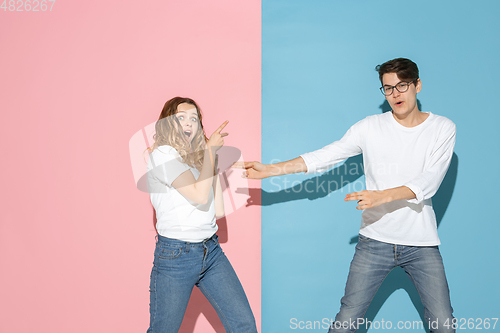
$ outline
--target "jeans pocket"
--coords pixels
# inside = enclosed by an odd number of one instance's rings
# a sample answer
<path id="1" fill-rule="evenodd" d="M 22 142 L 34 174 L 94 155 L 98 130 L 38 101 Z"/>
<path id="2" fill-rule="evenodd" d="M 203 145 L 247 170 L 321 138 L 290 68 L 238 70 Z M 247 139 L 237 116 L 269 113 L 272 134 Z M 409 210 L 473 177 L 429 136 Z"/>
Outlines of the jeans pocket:
<path id="1" fill-rule="evenodd" d="M 358 242 L 355 247 L 357 251 L 358 250 L 370 250 L 373 243 L 372 242 L 371 243 L 372 239 L 367 237 L 360 234 L 359 234 L 358 238 Z"/>
<path id="2" fill-rule="evenodd" d="M 362 242 L 370 242 L 371 240 L 371 238 L 369 238 L 365 236 L 364 236 L 361 234 L 359 234 L 359 241 Z"/>
<path id="3" fill-rule="evenodd" d="M 160 247 L 158 255 L 159 259 L 165 259 L 169 260 L 174 259 L 180 256 L 182 252 L 182 248 L 178 248 Z"/>

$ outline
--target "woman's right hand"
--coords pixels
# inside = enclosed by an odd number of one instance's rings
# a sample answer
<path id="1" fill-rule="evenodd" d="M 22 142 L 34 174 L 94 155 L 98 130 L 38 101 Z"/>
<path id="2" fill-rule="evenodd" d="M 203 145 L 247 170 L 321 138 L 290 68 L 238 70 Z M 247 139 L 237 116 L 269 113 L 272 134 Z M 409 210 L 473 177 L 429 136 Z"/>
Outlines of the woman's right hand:
<path id="1" fill-rule="evenodd" d="M 228 121 L 225 121 L 218 129 L 214 131 L 210 137 L 207 142 L 207 148 L 211 150 L 213 152 L 215 152 L 221 148 L 224 144 L 224 140 L 223 138 L 229 134 L 227 133 L 221 133 L 221 132 L 228 123 Z"/>

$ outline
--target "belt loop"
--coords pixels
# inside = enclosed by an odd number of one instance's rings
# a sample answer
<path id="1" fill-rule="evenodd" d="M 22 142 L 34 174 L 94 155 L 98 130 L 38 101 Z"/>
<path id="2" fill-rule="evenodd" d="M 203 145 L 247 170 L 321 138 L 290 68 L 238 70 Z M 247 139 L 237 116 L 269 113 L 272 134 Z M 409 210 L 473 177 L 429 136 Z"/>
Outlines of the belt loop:
<path id="1" fill-rule="evenodd" d="M 157 244 L 158 240 L 158 234 L 156 234 L 155 237 L 155 241 Z"/>
<path id="2" fill-rule="evenodd" d="M 190 249 L 190 243 L 188 242 L 186 242 L 186 247 L 185 252 L 188 253 L 189 253 Z"/>

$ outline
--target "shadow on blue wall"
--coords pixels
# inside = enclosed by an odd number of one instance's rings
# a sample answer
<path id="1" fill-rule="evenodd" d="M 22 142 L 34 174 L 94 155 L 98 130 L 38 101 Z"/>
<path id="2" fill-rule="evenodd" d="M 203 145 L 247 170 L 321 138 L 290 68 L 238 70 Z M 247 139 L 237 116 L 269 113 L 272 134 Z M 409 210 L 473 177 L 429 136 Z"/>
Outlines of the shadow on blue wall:
<path id="1" fill-rule="evenodd" d="M 291 187 L 286 188 L 282 190 L 273 192 L 268 192 L 259 188 L 248 188 L 250 197 L 247 201 L 247 206 L 255 205 L 268 206 L 275 204 L 305 199 L 314 200 L 325 197 L 330 193 L 334 192 L 351 183 L 352 183 L 363 175 L 362 162 L 362 155 L 357 155 L 346 160 L 343 165 L 324 173 L 319 176 L 308 179 Z M 307 191 L 308 184 L 324 184 L 324 186 L 317 186 L 314 191 Z M 245 193 L 246 189 L 237 189 L 236 193 Z M 335 186 L 328 186 L 327 184 L 332 184 Z"/>

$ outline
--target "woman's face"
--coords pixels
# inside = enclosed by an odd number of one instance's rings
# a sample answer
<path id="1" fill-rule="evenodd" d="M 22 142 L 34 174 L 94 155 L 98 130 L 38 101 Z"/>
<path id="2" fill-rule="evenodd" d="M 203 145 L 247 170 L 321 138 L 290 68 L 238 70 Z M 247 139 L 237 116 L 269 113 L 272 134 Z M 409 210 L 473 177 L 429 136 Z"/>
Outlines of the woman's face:
<path id="1" fill-rule="evenodd" d="M 199 122 L 197 109 L 194 105 L 186 103 L 181 103 L 177 108 L 176 116 L 181 124 L 182 128 L 186 141 L 190 143 L 193 139 L 199 128 Z"/>

